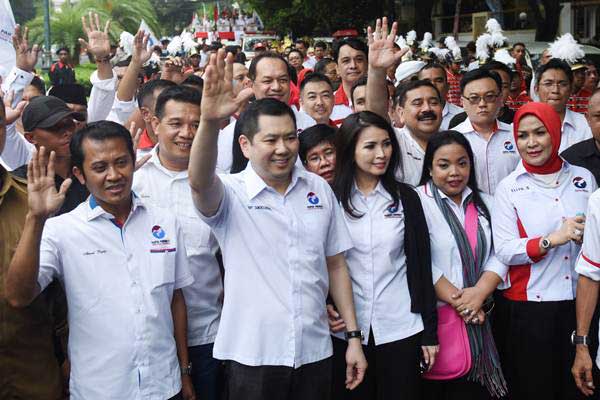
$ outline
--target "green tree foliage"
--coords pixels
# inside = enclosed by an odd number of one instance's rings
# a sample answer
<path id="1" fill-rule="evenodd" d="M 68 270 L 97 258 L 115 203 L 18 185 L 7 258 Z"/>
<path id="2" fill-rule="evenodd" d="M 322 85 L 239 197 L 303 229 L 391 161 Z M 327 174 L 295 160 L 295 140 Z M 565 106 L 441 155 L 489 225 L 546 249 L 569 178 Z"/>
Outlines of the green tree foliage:
<path id="1" fill-rule="evenodd" d="M 312 0 L 248 0 L 247 3 L 259 13 L 267 29 L 283 33 L 292 32 L 295 36 L 328 35 L 339 29 L 355 28 L 361 32 L 363 28 L 372 23 L 377 17 L 390 15 L 389 0 L 338 0 L 334 1 Z"/>
<path id="2" fill-rule="evenodd" d="M 51 43 L 69 47 L 74 55 L 79 54 L 79 47 L 78 38 L 85 38 L 80 18 L 90 12 L 98 13 L 103 23 L 110 19 L 111 23 L 110 34 L 112 42 L 118 43 L 120 33 L 125 30 L 133 34 L 138 30 L 140 22 L 143 18 L 153 31 L 155 35 L 159 36 L 161 32 L 154 9 L 148 0 L 82 0 L 74 5 L 67 1 L 62 5 L 60 11 L 51 10 L 50 14 L 51 36 Z M 44 37 L 44 15 L 42 7 L 38 7 L 36 11 L 36 17 L 26 24 L 30 31 L 30 36 L 33 43 L 43 43 Z"/>

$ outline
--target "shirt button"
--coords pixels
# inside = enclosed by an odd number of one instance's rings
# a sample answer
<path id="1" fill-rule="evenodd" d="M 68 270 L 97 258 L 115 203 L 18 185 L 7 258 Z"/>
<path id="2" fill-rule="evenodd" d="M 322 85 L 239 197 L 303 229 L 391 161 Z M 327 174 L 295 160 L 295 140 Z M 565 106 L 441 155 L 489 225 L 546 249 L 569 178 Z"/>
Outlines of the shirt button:
<path id="1" fill-rule="evenodd" d="M 571 278 L 569 276 L 565 276 L 565 279 L 568 280 Z"/>
<path id="2" fill-rule="evenodd" d="M 136 280 L 135 282 L 134 280 L 132 283 L 132 286 L 136 286 L 137 284 Z"/>
<path id="3" fill-rule="evenodd" d="M 137 308 L 136 311 L 136 313 L 139 313 L 137 314 L 141 313 L 141 309 L 139 308 Z"/>
<path id="4" fill-rule="evenodd" d="M 540 299 L 540 296 L 538 295 L 536 295 L 536 298 Z"/>
<path id="5" fill-rule="evenodd" d="M 555 198 L 555 201 L 558 202 L 560 200 L 557 198 Z"/>
<path id="6" fill-rule="evenodd" d="M 564 259 L 567 260 L 570 258 L 567 256 L 565 256 Z"/>

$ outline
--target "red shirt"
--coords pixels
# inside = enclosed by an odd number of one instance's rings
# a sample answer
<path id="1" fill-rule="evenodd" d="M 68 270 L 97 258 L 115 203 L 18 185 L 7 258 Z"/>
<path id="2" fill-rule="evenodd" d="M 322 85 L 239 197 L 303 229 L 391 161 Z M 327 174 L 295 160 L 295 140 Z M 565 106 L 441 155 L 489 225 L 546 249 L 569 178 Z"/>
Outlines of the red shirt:
<path id="1" fill-rule="evenodd" d="M 506 102 L 506 104 L 511 110 L 516 111 L 521 107 L 526 104 L 533 101 L 528 95 L 526 91 L 524 89 L 521 93 L 514 98 L 510 96 L 508 98 Z"/>
<path id="2" fill-rule="evenodd" d="M 344 90 L 343 85 L 340 85 L 338 89 L 335 93 L 335 105 L 344 105 L 349 106 L 350 104 L 347 96 Z"/>
<path id="3" fill-rule="evenodd" d="M 138 150 L 148 150 L 152 149 L 155 145 L 150 138 L 146 129 L 145 128 L 141 134 L 140 139 L 138 145 Z"/>
<path id="4" fill-rule="evenodd" d="M 293 105 L 299 108 L 299 99 L 300 95 L 299 86 L 297 86 L 292 82 L 290 80 L 290 97 L 288 103 L 288 105 L 292 106 Z"/>
<path id="5" fill-rule="evenodd" d="M 462 103 L 460 85 L 460 81 L 462 77 L 460 74 L 455 74 L 448 69 L 446 69 L 447 79 L 449 88 L 446 100 L 451 103 L 460 107 L 462 107 Z"/>
<path id="6" fill-rule="evenodd" d="M 572 111 L 583 114 L 587 114 L 588 110 L 588 106 L 589 100 L 592 94 L 588 89 L 582 88 L 578 92 L 571 95 L 567 104 L 567 107 Z"/>

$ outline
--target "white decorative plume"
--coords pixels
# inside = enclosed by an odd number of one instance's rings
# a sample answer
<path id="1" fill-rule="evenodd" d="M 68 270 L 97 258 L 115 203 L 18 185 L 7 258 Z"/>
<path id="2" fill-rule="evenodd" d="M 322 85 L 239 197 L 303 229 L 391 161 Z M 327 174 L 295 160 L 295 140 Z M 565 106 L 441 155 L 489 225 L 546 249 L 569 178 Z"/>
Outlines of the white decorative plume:
<path id="1" fill-rule="evenodd" d="M 496 19 L 490 18 L 486 23 L 486 28 L 487 32 L 491 35 L 491 43 L 493 47 L 501 47 L 506 43 L 507 39 L 503 34 L 502 28 Z"/>
<path id="2" fill-rule="evenodd" d="M 448 49 L 452 54 L 453 59 L 456 60 L 461 60 L 462 58 L 461 50 L 456 41 L 454 37 L 450 36 L 448 36 L 447 38 L 446 36 L 444 43 Z"/>
<path id="3" fill-rule="evenodd" d="M 491 45 L 492 37 L 490 33 L 486 33 L 479 36 L 476 41 L 476 57 L 483 61 L 487 60 L 490 56 L 489 55 L 489 48 Z"/>
<path id="4" fill-rule="evenodd" d="M 494 53 L 494 57 L 493 57 L 495 61 L 501 62 L 507 66 L 516 64 L 516 59 L 511 56 L 507 48 L 503 48 L 498 50 Z"/>
<path id="5" fill-rule="evenodd" d="M 416 40 L 417 38 L 417 34 L 415 30 L 412 30 L 408 32 L 406 36 L 406 41 L 409 46 L 412 46 Z"/>
<path id="6" fill-rule="evenodd" d="M 179 54 L 181 52 L 183 44 L 182 38 L 179 36 L 174 36 L 171 41 L 167 46 L 167 50 L 170 55 L 175 56 Z"/>
<path id="7" fill-rule="evenodd" d="M 566 33 L 560 37 L 554 42 L 550 44 L 549 51 L 553 58 L 557 58 L 572 64 L 576 62 L 576 60 L 583 58 L 585 55 L 583 48 L 573 37 L 570 33 Z"/>
<path id="8" fill-rule="evenodd" d="M 407 48 L 409 47 L 407 43 L 405 38 L 401 35 L 399 35 L 396 40 L 395 43 L 402 49 Z"/>
<path id="9" fill-rule="evenodd" d="M 438 60 L 443 62 L 444 61 L 446 56 L 450 51 L 449 49 L 445 48 L 431 47 L 431 48 L 427 50 L 434 55 Z"/>
<path id="10" fill-rule="evenodd" d="M 119 47 L 121 47 L 124 53 L 130 56 L 133 52 L 133 48 L 134 36 L 130 33 L 126 31 L 123 31 L 120 36 Z"/>
<path id="11" fill-rule="evenodd" d="M 425 32 L 423 39 L 420 44 L 419 46 L 420 48 L 423 52 L 427 52 L 430 47 L 432 47 L 433 43 L 433 38 L 431 33 L 429 32 Z"/>
<path id="12" fill-rule="evenodd" d="M 179 36 L 181 36 L 184 52 L 188 53 L 197 46 L 197 44 L 194 38 L 192 33 L 187 31 L 185 31 Z"/>

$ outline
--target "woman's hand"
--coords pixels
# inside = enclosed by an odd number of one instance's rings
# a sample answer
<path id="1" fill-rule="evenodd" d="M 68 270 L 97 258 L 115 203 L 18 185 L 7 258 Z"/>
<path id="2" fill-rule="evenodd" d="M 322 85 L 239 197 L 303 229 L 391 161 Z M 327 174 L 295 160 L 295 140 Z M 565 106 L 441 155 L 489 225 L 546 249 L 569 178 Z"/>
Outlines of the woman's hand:
<path id="1" fill-rule="evenodd" d="M 420 346 L 422 347 L 423 359 L 424 361 L 427 365 L 427 371 L 430 371 L 435 363 L 437 355 L 439 352 L 439 345 L 434 345 L 436 346 Z"/>
<path id="2" fill-rule="evenodd" d="M 471 317 L 478 314 L 486 297 L 484 290 L 476 286 L 473 287 L 463 288 L 451 296 L 455 301 L 453 306 L 458 313 L 463 317 Z"/>

